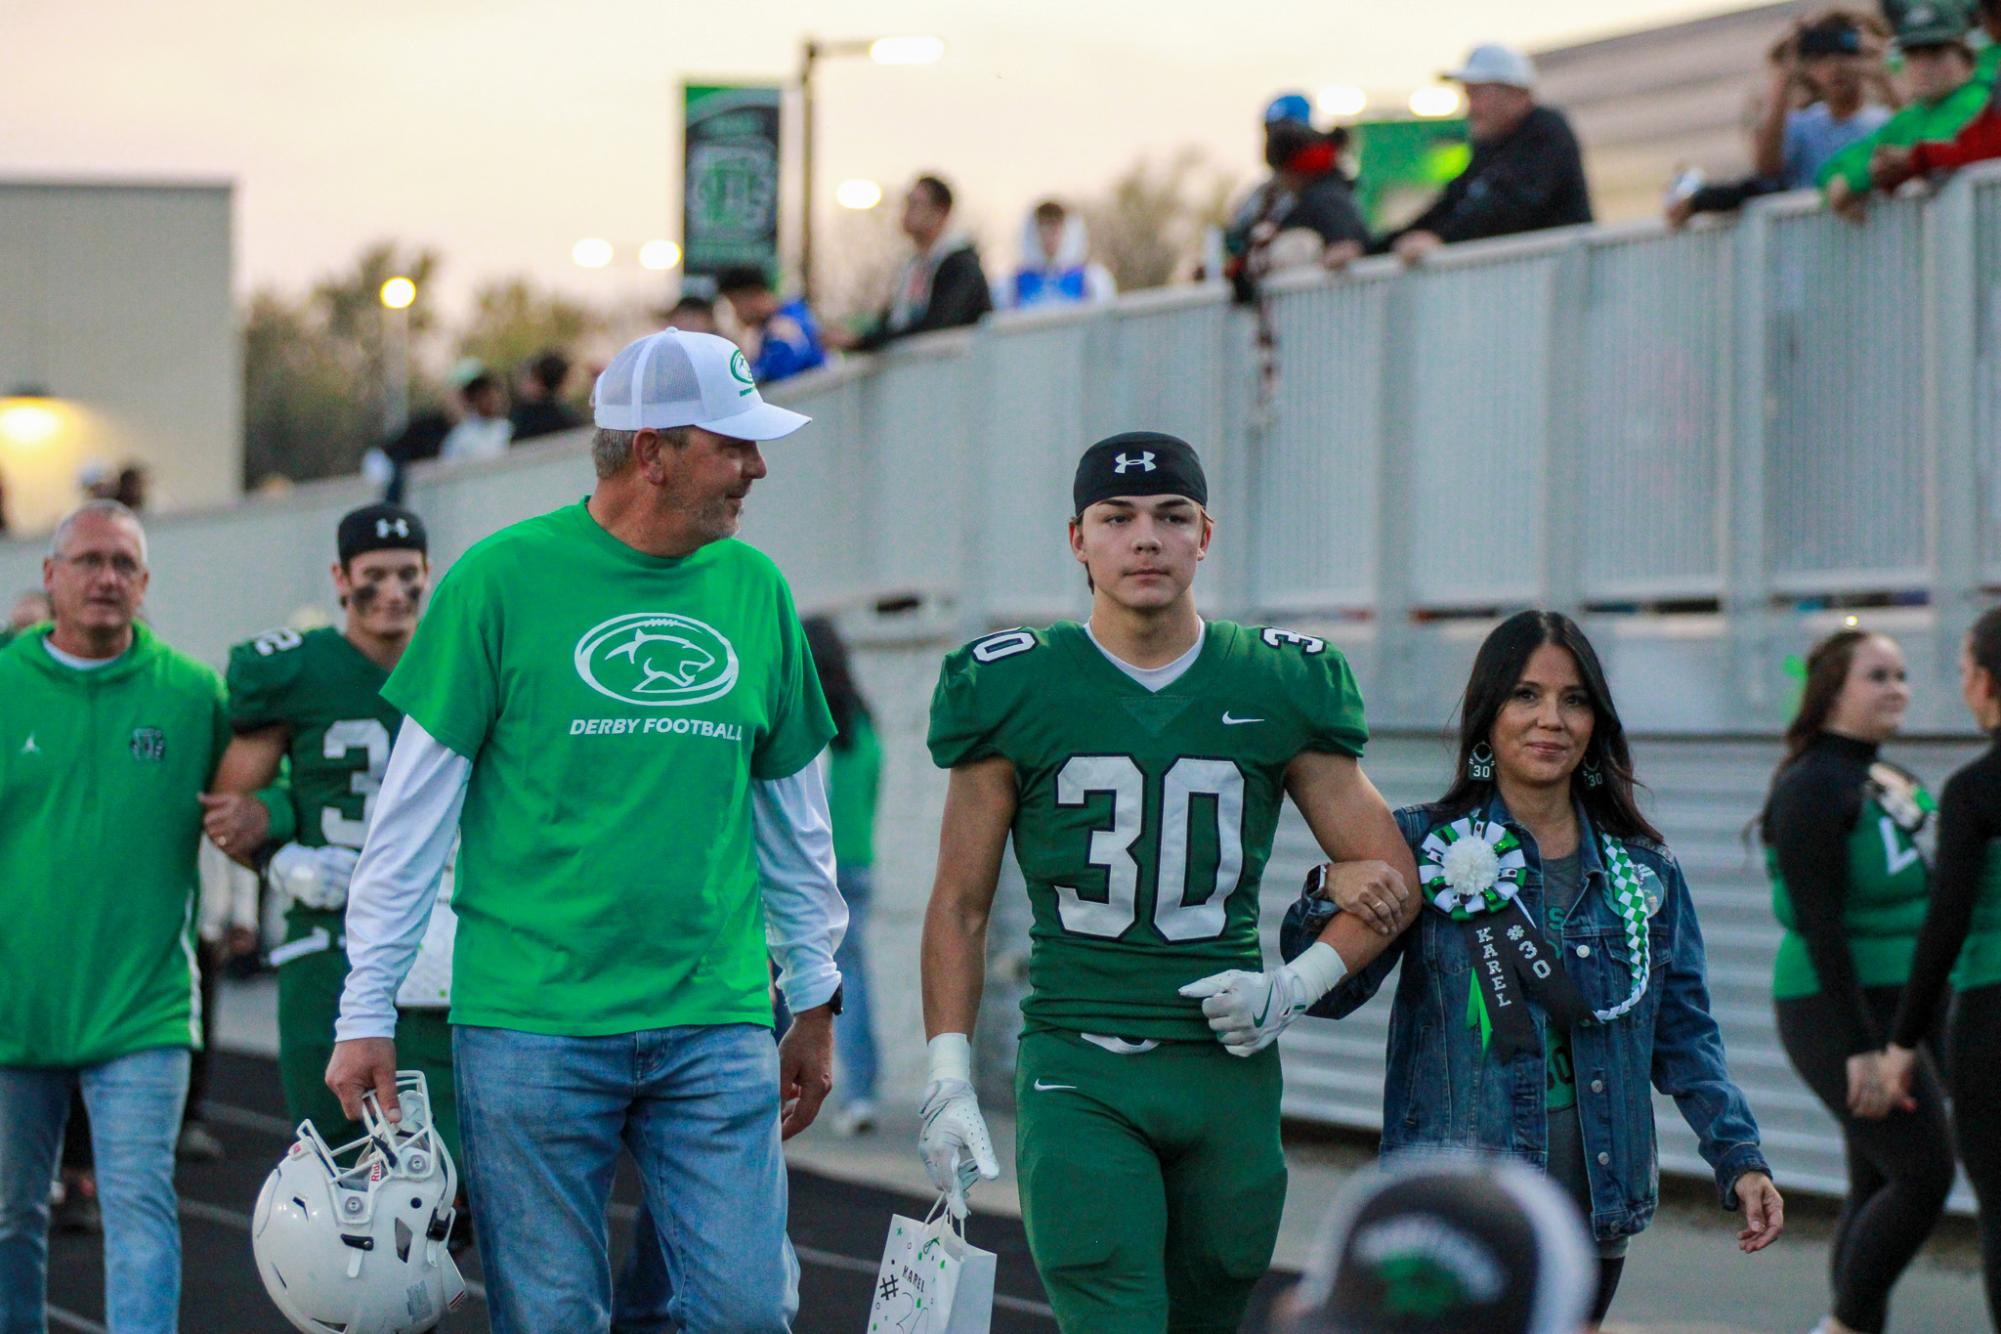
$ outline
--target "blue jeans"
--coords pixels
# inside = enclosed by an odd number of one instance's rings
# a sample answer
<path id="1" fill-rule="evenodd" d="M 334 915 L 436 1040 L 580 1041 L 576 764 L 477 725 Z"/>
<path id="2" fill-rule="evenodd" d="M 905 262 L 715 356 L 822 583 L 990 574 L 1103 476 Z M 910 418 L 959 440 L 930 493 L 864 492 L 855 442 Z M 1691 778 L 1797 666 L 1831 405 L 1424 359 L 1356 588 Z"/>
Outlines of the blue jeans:
<path id="1" fill-rule="evenodd" d="M 839 1071 L 836 1088 L 844 1104 L 875 1097 L 879 1059 L 872 1030 L 864 939 L 872 888 L 872 867 L 842 867 L 837 872 L 838 887 L 849 909 L 849 926 L 834 956 L 843 984 L 843 1012 L 834 1022 L 834 1034 Z"/>
<path id="2" fill-rule="evenodd" d="M 471 1201 L 494 1334 L 591 1334 L 611 1327 L 611 1281 L 606 1216 L 616 1159 L 622 1144 L 639 1165 L 648 1210 L 658 1228 L 672 1294 L 667 1313 L 684 1334 L 784 1334 L 797 1310 L 798 1263 L 786 1235 L 787 1187 L 780 1144 L 777 1054 L 768 1030 L 758 1024 L 666 1028 L 609 1037 L 565 1037 L 470 1026 L 454 1027 L 454 1055 L 468 1196 Z"/>
<path id="3" fill-rule="evenodd" d="M 181 1278 L 181 1241 L 173 1179 L 175 1146 L 188 1087 L 191 1054 L 185 1048 L 161 1048 L 137 1052 L 83 1069 L 0 1067 L 0 1334 L 44 1334 L 49 1198 L 73 1087 L 79 1085 L 88 1112 L 105 1240 L 106 1323 L 113 1334 L 172 1334 L 177 1328 Z"/>

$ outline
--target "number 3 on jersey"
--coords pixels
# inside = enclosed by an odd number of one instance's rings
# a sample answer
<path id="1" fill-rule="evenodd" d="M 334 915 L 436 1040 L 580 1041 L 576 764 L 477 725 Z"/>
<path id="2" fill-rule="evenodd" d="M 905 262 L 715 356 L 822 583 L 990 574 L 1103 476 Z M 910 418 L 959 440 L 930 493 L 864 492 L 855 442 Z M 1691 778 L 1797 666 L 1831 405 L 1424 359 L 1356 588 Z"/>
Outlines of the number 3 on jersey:
<path id="1" fill-rule="evenodd" d="M 350 792 L 363 798 L 360 819 L 352 819 L 339 805 L 326 805 L 321 808 L 321 833 L 328 844 L 357 849 L 362 848 L 376 795 L 380 788 L 391 746 L 390 733 L 379 720 L 370 718 L 339 721 L 329 725 L 324 733 L 323 752 L 325 759 L 339 761 L 357 749 L 365 752 L 366 763 L 355 770 L 349 780 Z"/>
<path id="2" fill-rule="evenodd" d="M 1165 940 L 1179 942 L 1215 939 L 1226 930 L 1226 902 L 1239 886 L 1243 862 L 1242 825 L 1245 783 L 1241 771 L 1229 760 L 1182 757 L 1169 770 L 1162 783 L 1153 923 Z M 1119 938 L 1137 922 L 1140 866 L 1131 849 L 1143 835 L 1147 803 L 1146 778 L 1132 757 L 1122 755 L 1073 756 L 1058 773 L 1056 804 L 1065 807 L 1081 807 L 1097 794 L 1112 797 L 1112 827 L 1091 832 L 1087 861 L 1106 873 L 1106 900 L 1085 899 L 1077 886 L 1055 885 L 1061 922 L 1070 933 L 1103 938 Z M 1190 883 L 1190 829 L 1199 798 L 1207 798 L 1216 823 L 1217 860 L 1213 879 L 1198 892 Z"/>

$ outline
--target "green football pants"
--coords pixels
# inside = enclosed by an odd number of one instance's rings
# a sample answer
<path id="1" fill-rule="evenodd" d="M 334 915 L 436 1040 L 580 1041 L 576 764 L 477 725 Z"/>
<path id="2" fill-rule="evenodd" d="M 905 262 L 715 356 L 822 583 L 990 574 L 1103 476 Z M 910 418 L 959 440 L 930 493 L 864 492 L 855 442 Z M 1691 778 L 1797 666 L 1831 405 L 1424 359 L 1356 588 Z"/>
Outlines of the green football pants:
<path id="1" fill-rule="evenodd" d="M 347 971 L 340 914 L 297 911 L 288 914 L 287 942 L 272 952 L 277 963 L 280 1073 L 288 1117 L 294 1125 L 309 1118 L 330 1147 L 337 1147 L 362 1136 L 360 1124 L 349 1120 L 324 1080 L 333 1045 L 335 1024 Z M 452 1070 L 450 1026 L 444 1009 L 399 1009 L 396 1038 L 399 1067 L 424 1071 L 430 1092 L 434 1122 L 464 1181 Z"/>
<path id="2" fill-rule="evenodd" d="M 1069 1334 L 1189 1334 L 1237 1330 L 1275 1246 L 1286 1189 L 1286 1169 L 1280 1141 L 1281 1071 L 1275 1046 L 1246 1059 L 1231 1056 L 1218 1042 L 1175 1041 L 1138 1055 L 1115 1055 L 1064 1031 L 1027 1033 L 1019 1043 L 1017 1074 L 1017 1172 L 1028 1244 L 1060 1327 Z"/>

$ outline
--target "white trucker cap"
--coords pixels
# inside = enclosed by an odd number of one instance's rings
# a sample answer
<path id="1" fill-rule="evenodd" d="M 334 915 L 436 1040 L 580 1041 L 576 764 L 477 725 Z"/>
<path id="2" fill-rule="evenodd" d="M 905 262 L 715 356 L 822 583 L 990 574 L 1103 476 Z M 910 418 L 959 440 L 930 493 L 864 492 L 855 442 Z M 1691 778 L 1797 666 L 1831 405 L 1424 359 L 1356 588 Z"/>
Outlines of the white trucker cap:
<path id="1" fill-rule="evenodd" d="M 744 355 L 733 343 L 717 335 L 668 329 L 638 339 L 620 350 L 596 381 L 592 396 L 595 426 L 624 431 L 694 426 L 736 439 L 763 441 L 785 437 L 810 421 L 810 417 L 762 401 Z"/>
<path id="2" fill-rule="evenodd" d="M 1460 67 L 1444 73 L 1444 79 L 1465 84 L 1497 84 L 1530 91 L 1536 83 L 1536 69 L 1529 57 L 1517 49 L 1498 43 L 1488 43 L 1474 47 Z"/>

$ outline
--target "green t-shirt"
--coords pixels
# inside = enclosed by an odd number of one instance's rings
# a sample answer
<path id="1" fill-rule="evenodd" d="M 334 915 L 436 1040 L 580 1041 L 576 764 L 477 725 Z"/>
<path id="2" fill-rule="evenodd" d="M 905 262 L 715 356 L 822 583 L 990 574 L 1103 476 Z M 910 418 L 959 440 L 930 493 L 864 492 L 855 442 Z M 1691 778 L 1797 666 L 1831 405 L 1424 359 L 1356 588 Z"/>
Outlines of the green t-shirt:
<path id="1" fill-rule="evenodd" d="M 1033 908 L 1028 996 L 1022 1002 L 1028 1030 L 1057 1029 L 1143 1038 L 1213 1040 L 1198 1003 L 1177 995 L 1179 987 L 1221 969 L 1262 967 L 1257 928 L 1260 878 L 1270 855 L 1288 764 L 1304 750 L 1359 756 L 1367 738 L 1360 695 L 1343 655 L 1318 638 L 1211 621 L 1199 657 L 1176 682 L 1153 694 L 1111 664 L 1076 622 L 992 634 L 947 655 L 933 699 L 928 745 L 940 768 L 1002 755 L 1013 764 L 1019 799 L 1011 836 Z"/>
<path id="2" fill-rule="evenodd" d="M 1950 140 L 1983 110 L 1993 91 L 1993 62 L 1986 60 L 1975 76 L 1934 103 L 1912 102 L 1899 109 L 1879 129 L 1841 150 L 1820 168 L 1817 184 L 1824 190 L 1837 178 L 1844 179 L 1855 194 L 1867 193 L 1871 188 L 1869 162 L 1878 146 L 1907 147 L 1922 142 Z"/>
<path id="3" fill-rule="evenodd" d="M 2001 839 L 1988 841 L 1983 853 L 1974 911 L 1951 981 L 1956 990 L 1967 990 L 2001 984 Z"/>
<path id="4" fill-rule="evenodd" d="M 452 905 L 457 914 L 451 1018 L 454 1023 L 590 1037 L 669 1026 L 771 1021 L 762 912 L 753 853 L 750 782 L 787 777 L 814 760 L 834 730 L 787 584 L 767 556 L 736 540 L 714 542 L 681 559 L 647 556 L 605 533 L 581 502 L 507 528 L 476 545 L 449 570 L 383 695 L 471 764 Z"/>
<path id="5" fill-rule="evenodd" d="M 843 868 L 872 866 L 874 859 L 873 829 L 875 820 L 882 762 L 881 745 L 870 718 L 858 710 L 851 724 L 851 743 L 844 748 L 838 745 L 828 748 L 827 794 L 837 864 Z"/>
<path id="6" fill-rule="evenodd" d="M 1916 833 L 1937 803 L 1912 779 L 1905 794 L 1891 794 L 1872 776 L 1847 843 L 1848 877 L 1843 923 L 1859 986 L 1867 987 L 1901 986 L 1907 982 L 1930 894 L 1930 870 L 1916 841 Z M 1775 915 L 1784 929 L 1774 960 L 1774 998 L 1796 999 L 1818 995 L 1821 987 L 1793 909 L 1791 893 L 1781 873 L 1776 852 L 1767 847 L 1767 867 L 1773 890 Z M 1891 774 L 1890 766 L 1878 765 L 1873 773 Z"/>
<path id="7" fill-rule="evenodd" d="M 23 632 L 0 655 L 0 1066 L 89 1066 L 149 1048 L 200 1046 L 193 931 L 202 812 L 200 802 L 228 740 L 222 684 L 214 670 L 167 647 L 143 625 L 134 625 L 134 645 L 116 661 L 88 671 L 55 662 L 44 646 L 48 626 Z"/>
<path id="8" fill-rule="evenodd" d="M 1565 858 L 1546 858 L 1542 861 L 1544 926 L 1548 940 L 1560 944 L 1564 925 L 1576 909 L 1582 894 L 1584 879 L 1580 854 L 1574 852 Z M 1546 1110 L 1553 1111 L 1571 1108 L 1577 1103 L 1571 1035 L 1553 1019 L 1545 1015 L 1546 1088 Z"/>

